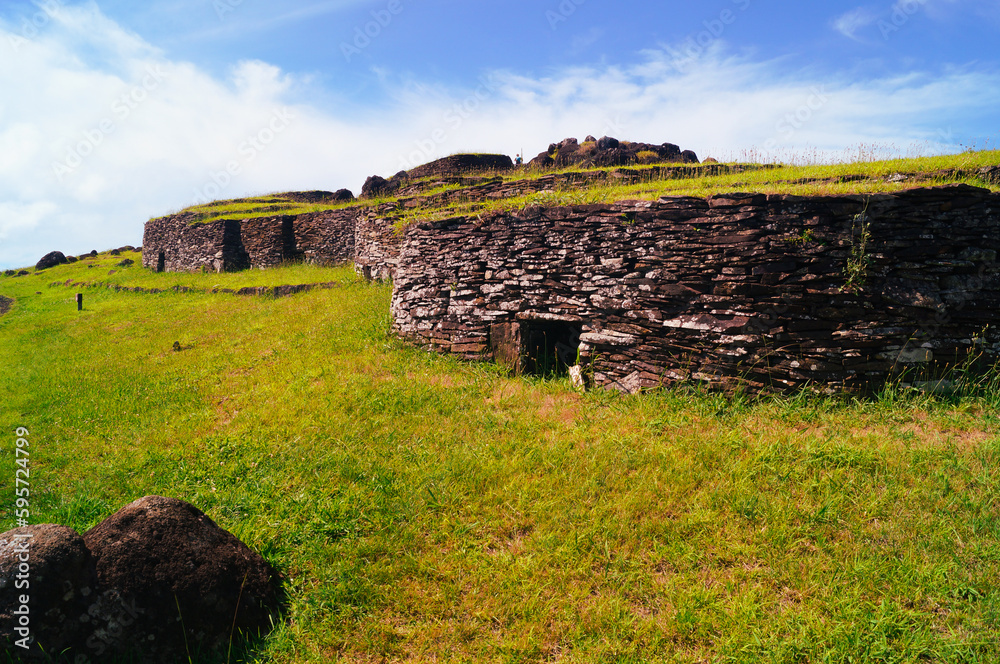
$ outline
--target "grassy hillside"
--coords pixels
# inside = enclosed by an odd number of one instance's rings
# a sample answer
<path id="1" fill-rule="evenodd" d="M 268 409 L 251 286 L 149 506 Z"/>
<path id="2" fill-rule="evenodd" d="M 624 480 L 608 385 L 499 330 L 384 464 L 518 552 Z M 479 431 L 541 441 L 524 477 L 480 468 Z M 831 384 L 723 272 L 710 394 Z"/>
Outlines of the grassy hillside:
<path id="1" fill-rule="evenodd" d="M 84 531 L 135 498 L 157 493 L 191 501 L 284 571 L 290 596 L 288 617 L 247 661 L 292 663 L 409 661 L 490 662 L 997 662 L 1000 651 L 1000 393 L 990 388 L 945 398 L 887 392 L 871 403 L 799 396 L 750 402 L 677 389 L 630 397 L 602 392 L 579 395 L 564 380 L 510 377 L 492 366 L 463 364 L 406 347 L 389 334 L 388 286 L 360 282 L 350 269 L 299 267 L 228 275 L 156 274 L 105 256 L 19 278 L 0 277 L 0 294 L 15 300 L 0 322 L 0 429 L 12 451 L 16 426 L 30 429 L 33 522 L 57 522 Z M 181 285 L 202 289 L 339 281 L 340 287 L 278 299 L 201 293 L 144 294 L 85 288 L 85 310 L 77 313 L 73 289 L 49 284 L 71 280 L 166 288 Z M 0 482 L 1 529 L 12 527 L 14 456 L 5 452 L 7 480 Z"/>
<path id="2" fill-rule="evenodd" d="M 667 164 L 668 172 L 658 172 L 656 164 L 634 165 L 624 169 L 631 175 L 625 183 L 613 177 L 610 182 L 581 189 L 578 184 L 564 184 L 549 190 L 491 201 L 486 203 L 457 196 L 457 202 L 443 207 L 435 203 L 407 207 L 408 216 L 450 216 L 484 211 L 520 209 L 528 205 L 556 205 L 611 202 L 626 199 L 655 200 L 662 196 L 704 196 L 742 191 L 803 195 L 826 195 L 891 192 L 913 187 L 958 183 L 1000 189 L 1000 182 L 984 179 L 979 169 L 1000 165 L 1000 151 L 978 151 L 937 157 L 877 159 L 876 154 L 860 148 L 853 161 L 835 164 L 816 164 L 805 157 L 806 165 L 751 163 L 757 170 L 725 175 L 712 175 L 708 165 Z M 450 191 L 459 192 L 468 186 L 457 183 L 463 179 L 434 176 L 407 181 L 404 195 L 337 203 L 308 204 L 297 201 L 285 194 L 271 194 L 241 199 L 218 201 L 181 210 L 194 214 L 194 224 L 225 219 L 240 219 L 287 214 L 297 214 L 397 202 L 404 198 L 427 198 Z M 497 178 L 507 183 L 532 182 L 553 174 L 576 173 L 617 170 L 613 168 L 590 168 L 540 169 L 527 168 L 466 174 L 466 178 Z"/>

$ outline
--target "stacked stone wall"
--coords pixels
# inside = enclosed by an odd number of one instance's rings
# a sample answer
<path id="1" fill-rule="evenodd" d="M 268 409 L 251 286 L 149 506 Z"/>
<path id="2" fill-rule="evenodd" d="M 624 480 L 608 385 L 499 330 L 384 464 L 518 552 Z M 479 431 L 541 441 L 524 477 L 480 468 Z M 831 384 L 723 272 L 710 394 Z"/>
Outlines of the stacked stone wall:
<path id="1" fill-rule="evenodd" d="M 249 267 L 249 259 L 240 239 L 240 224 L 236 221 L 218 221 L 205 224 L 192 224 L 195 215 L 187 213 L 151 220 L 145 226 L 142 259 L 145 268 L 162 271 L 191 271 L 205 269 L 219 272 L 240 270 Z"/>
<path id="2" fill-rule="evenodd" d="M 334 265 L 353 261 L 355 257 L 355 223 L 361 211 L 357 208 L 347 208 L 342 210 L 326 211 L 300 215 L 296 217 L 293 227 L 296 250 L 304 262 L 322 265 Z"/>
<path id="3" fill-rule="evenodd" d="M 394 279 L 399 264 L 402 239 L 396 227 L 399 218 L 394 213 L 398 209 L 391 205 L 384 205 L 377 209 L 363 213 L 358 217 L 355 228 L 355 271 L 367 279 L 384 281 Z"/>
<path id="4" fill-rule="evenodd" d="M 218 271 L 235 271 L 250 268 L 274 268 L 286 263 L 302 261 L 326 265 L 349 262 L 354 259 L 355 219 L 359 213 L 357 207 L 348 209 L 302 214 L 196 223 L 194 214 L 188 213 L 152 220 L 145 225 L 143 249 L 143 265 L 150 269 L 168 271 L 192 271 L 206 268 Z"/>
<path id="5" fill-rule="evenodd" d="M 391 307 L 398 333 L 419 344 L 470 359 L 509 359 L 511 339 L 523 354 L 532 331 L 577 330 L 573 349 L 592 383 L 631 392 L 679 381 L 695 381 L 721 388 L 743 387 L 751 391 L 796 389 L 809 386 L 860 391 L 876 389 L 889 377 L 903 373 L 932 379 L 942 367 L 972 356 L 995 359 L 1000 343 L 1000 194 L 956 184 L 883 195 L 803 198 L 781 195 L 736 195 L 527 210 L 483 220 L 462 218 L 412 225 L 403 238 Z"/>
<path id="6" fill-rule="evenodd" d="M 300 254 L 295 246 L 294 225 L 295 216 L 276 216 L 272 217 L 244 219 L 240 223 L 242 244 L 249 256 L 250 265 L 255 268 L 264 269 L 278 267 L 287 262 L 292 262 L 299 258 Z"/>

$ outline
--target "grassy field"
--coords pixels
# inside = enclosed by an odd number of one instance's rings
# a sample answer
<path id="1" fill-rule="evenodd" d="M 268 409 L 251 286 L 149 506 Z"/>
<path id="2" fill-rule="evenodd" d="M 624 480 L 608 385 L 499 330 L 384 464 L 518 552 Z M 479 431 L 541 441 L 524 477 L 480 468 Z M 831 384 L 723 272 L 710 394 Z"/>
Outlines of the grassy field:
<path id="1" fill-rule="evenodd" d="M 1 530 L 12 527 L 15 428 L 30 430 L 33 522 L 61 523 L 84 531 L 137 497 L 156 493 L 191 501 L 282 570 L 291 599 L 286 619 L 246 660 L 265 662 L 711 662 L 840 663 L 997 662 L 1000 655 L 1000 391 L 935 398 L 891 390 L 868 402 L 801 396 L 750 401 L 677 389 L 628 397 L 602 392 L 578 395 L 565 380 L 512 377 L 489 365 L 465 364 L 407 347 L 389 335 L 389 286 L 360 282 L 349 268 L 298 267 L 227 275 L 154 274 L 139 267 L 115 269 L 120 257 L 105 256 L 19 278 L 0 277 L 0 294 L 16 300 L 0 321 L 0 419 L 7 479 L 0 482 Z M 202 289 L 338 281 L 341 287 L 278 299 L 197 293 L 142 294 L 85 288 L 85 310 L 77 313 L 73 289 L 49 284 L 69 280 Z"/>

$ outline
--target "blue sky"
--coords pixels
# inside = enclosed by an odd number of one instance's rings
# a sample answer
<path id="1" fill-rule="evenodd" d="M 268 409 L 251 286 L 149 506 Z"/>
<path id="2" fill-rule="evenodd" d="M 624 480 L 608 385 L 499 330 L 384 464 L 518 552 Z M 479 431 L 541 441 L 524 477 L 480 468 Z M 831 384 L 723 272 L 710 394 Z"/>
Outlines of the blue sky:
<path id="1" fill-rule="evenodd" d="M 27 266 L 54 248 L 69 254 L 141 242 L 144 221 L 202 200 L 294 189 L 359 189 L 368 174 L 387 175 L 460 150 L 537 154 L 552 141 L 591 134 L 658 143 L 667 142 L 721 159 L 822 154 L 834 159 L 861 152 L 929 154 L 995 146 L 1000 136 L 1000 2 L 980 0 L 887 0 L 811 3 L 776 0 L 715 0 L 707 3 L 588 0 L 333 0 L 323 1 L 201 0 L 0 2 L 0 268 Z"/>

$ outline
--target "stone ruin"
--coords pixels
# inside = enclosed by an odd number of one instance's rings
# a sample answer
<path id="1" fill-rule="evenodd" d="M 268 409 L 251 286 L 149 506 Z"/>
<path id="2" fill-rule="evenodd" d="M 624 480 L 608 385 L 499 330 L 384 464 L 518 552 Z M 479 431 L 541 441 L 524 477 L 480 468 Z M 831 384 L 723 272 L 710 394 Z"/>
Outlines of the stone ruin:
<path id="1" fill-rule="evenodd" d="M 356 261 L 376 278 L 388 278 L 388 273 L 376 263 L 393 259 L 395 251 L 384 230 L 375 230 L 371 221 L 393 216 L 400 209 L 443 207 L 458 201 L 490 201 L 549 190 L 556 186 L 635 182 L 644 177 L 678 177 L 682 171 L 674 165 L 656 166 L 643 172 L 618 167 L 600 171 L 543 174 L 537 178 L 505 182 L 500 176 L 472 176 L 468 173 L 501 172 L 515 168 L 507 155 L 475 154 L 449 156 L 387 178 L 369 177 L 358 200 L 347 190 L 332 192 L 295 192 L 279 195 L 286 200 L 313 203 L 344 203 L 344 208 L 315 213 L 201 221 L 200 214 L 186 212 L 151 220 L 144 225 L 143 266 L 158 271 L 234 271 L 252 268 L 268 268 L 299 261 L 328 265 Z M 665 163 L 698 161 L 696 157 L 673 159 L 680 154 L 678 147 L 666 144 L 659 146 Z M 705 176 L 741 171 L 750 167 L 716 165 L 703 167 Z M 599 154 L 608 155 L 628 154 L 616 139 L 600 139 L 609 147 Z M 461 188 L 431 196 L 425 195 L 426 190 L 444 184 L 457 185 Z M 396 205 L 381 204 L 377 199 L 387 196 L 397 197 Z M 576 139 L 567 139 L 558 145 L 576 145 Z M 635 143 L 632 148 L 657 146 Z"/>
<path id="2" fill-rule="evenodd" d="M 184 213 L 149 221 L 145 226 L 143 248 L 143 266 L 156 271 L 191 271 L 201 269 L 217 272 L 276 267 L 288 262 L 304 261 L 320 264 L 334 264 L 353 260 L 355 211 L 334 210 L 298 215 L 282 215 L 241 220 L 222 220 L 198 223 L 196 214 Z"/>
<path id="3" fill-rule="evenodd" d="M 55 525 L 24 526 L 0 535 L 0 652 L 13 662 L 84 662 L 131 661 L 153 664 L 223 656 L 248 644 L 248 640 L 271 631 L 284 603 L 277 573 L 266 561 L 192 505 L 176 499 L 148 496 L 132 503 L 82 535 L 71 529 Z"/>
<path id="4" fill-rule="evenodd" d="M 877 195 L 804 198 L 784 195 L 730 194 L 707 198 L 669 197 L 657 201 L 526 209 L 518 213 L 420 223 L 409 228 L 402 239 L 391 307 L 396 331 L 414 343 L 465 358 L 498 360 L 519 371 L 548 371 L 580 366 L 589 384 L 633 392 L 683 381 L 727 390 L 784 391 L 815 387 L 828 391 L 870 392 L 900 374 L 915 380 L 934 380 L 943 368 L 977 357 L 992 364 L 1000 347 L 1000 194 L 962 184 Z"/>
<path id="5" fill-rule="evenodd" d="M 965 185 L 917 188 L 890 194 L 803 197 L 744 193 L 595 205 L 528 207 L 522 211 L 420 221 L 414 211 L 446 208 L 455 202 L 488 201 L 579 185 L 636 181 L 643 175 L 634 169 L 610 167 L 605 170 L 557 173 L 521 180 L 455 175 L 449 182 L 462 188 L 429 195 L 400 177 L 397 202 L 357 204 L 321 220 L 251 220 L 243 223 L 270 229 L 248 232 L 232 222 L 214 222 L 215 257 L 193 242 L 194 253 L 166 269 L 189 269 L 208 258 L 229 266 L 266 266 L 307 254 L 310 246 L 299 226 L 315 228 L 311 236 L 340 238 L 312 256 L 327 262 L 351 261 L 366 278 L 394 281 L 391 309 L 396 332 L 414 344 L 467 359 L 499 361 L 520 372 L 574 371 L 585 384 L 629 392 L 682 382 L 750 392 L 800 390 L 868 392 L 899 376 L 912 381 L 935 381 L 949 368 L 969 361 L 994 362 L 1000 347 L 1000 194 Z M 712 175 L 746 168 L 718 164 L 676 167 L 656 165 L 656 177 L 672 177 L 670 168 L 701 169 Z M 227 231 L 265 239 L 240 243 L 247 255 L 231 259 L 224 241 Z M 148 224 L 144 247 L 154 247 L 157 220 Z M 154 268 L 154 259 L 144 250 L 144 264 Z M 400 224 L 406 214 L 418 221 Z"/>

